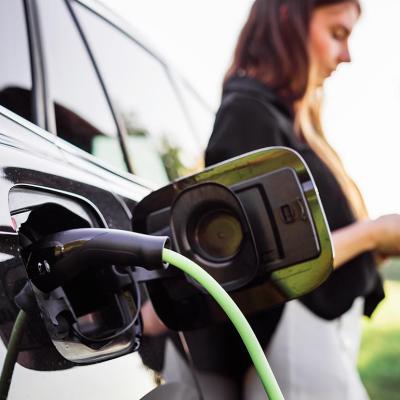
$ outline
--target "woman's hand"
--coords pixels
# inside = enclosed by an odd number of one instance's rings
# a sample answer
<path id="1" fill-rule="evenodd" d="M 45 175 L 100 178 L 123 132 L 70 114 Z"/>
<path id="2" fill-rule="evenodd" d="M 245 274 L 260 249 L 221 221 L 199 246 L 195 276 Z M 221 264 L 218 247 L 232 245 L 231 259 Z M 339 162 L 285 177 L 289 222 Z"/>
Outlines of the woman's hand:
<path id="1" fill-rule="evenodd" d="M 400 214 L 391 214 L 389 215 L 385 215 L 380 217 L 375 220 L 370 221 L 371 227 L 371 236 L 374 244 L 374 248 L 377 253 L 381 256 L 385 257 L 394 256 L 400 256 Z"/>
<path id="2" fill-rule="evenodd" d="M 344 264 L 351 259 L 366 251 L 375 251 L 379 258 L 384 259 L 391 256 L 400 256 L 400 214 L 392 214 L 382 216 L 374 220 L 366 220 L 357 222 L 345 227 L 332 232 L 332 236 L 335 252 L 334 267 L 337 268 Z"/>
<path id="3" fill-rule="evenodd" d="M 143 305 L 141 309 L 141 313 L 143 322 L 143 334 L 150 336 L 156 336 L 167 332 L 168 329 L 162 322 L 158 317 L 150 301 L 146 301 Z"/>

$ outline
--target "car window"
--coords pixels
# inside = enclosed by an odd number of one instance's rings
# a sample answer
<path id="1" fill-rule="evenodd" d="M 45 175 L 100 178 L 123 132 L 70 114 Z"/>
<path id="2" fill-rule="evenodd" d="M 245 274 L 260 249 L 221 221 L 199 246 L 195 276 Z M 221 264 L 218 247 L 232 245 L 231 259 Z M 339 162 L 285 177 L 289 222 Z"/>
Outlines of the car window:
<path id="1" fill-rule="evenodd" d="M 207 104 L 181 76 L 175 73 L 171 73 L 172 78 L 177 87 L 182 98 L 182 101 L 190 117 L 191 124 L 192 124 L 198 138 L 204 148 L 206 147 L 209 140 L 215 118 L 215 114 L 210 105 Z"/>
<path id="2" fill-rule="evenodd" d="M 23 3 L 19 0 L 2 0 L 0 3 L 0 35 L 1 39 L 0 44 L 1 61 L 0 66 L 0 104 L 27 119 L 33 122 L 32 111 L 32 83 L 28 40 Z"/>
<path id="3" fill-rule="evenodd" d="M 137 43 L 103 19 L 81 5 L 74 2 L 74 9 L 89 43 L 109 93 L 125 124 L 128 135 L 128 146 L 135 173 L 160 183 L 188 173 L 197 168 L 202 156 L 202 147 L 183 110 L 179 99 L 163 64 Z"/>
<path id="4" fill-rule="evenodd" d="M 121 168 L 126 169 L 118 139 L 116 125 L 103 90 L 93 65 L 70 13 L 64 2 L 57 0 L 38 0 L 39 12 L 45 55 L 49 91 L 53 100 L 57 135 L 77 146 Z"/>

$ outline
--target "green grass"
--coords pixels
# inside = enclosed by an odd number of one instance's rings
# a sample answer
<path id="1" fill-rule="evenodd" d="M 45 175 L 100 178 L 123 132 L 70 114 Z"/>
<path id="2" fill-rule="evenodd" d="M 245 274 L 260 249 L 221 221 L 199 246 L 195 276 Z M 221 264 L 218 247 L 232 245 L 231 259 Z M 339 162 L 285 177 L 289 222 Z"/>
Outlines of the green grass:
<path id="1" fill-rule="evenodd" d="M 396 258 L 398 259 L 393 259 L 389 261 L 387 265 L 382 269 L 382 273 L 385 279 L 395 281 L 400 281 L 400 258 Z"/>
<path id="2" fill-rule="evenodd" d="M 360 355 L 358 365 L 360 374 L 372 400 L 396 400 L 400 399 L 400 260 L 395 260 L 386 267 L 383 272 L 386 279 L 385 285 L 386 297 L 375 312 L 371 320 L 365 320 Z"/>

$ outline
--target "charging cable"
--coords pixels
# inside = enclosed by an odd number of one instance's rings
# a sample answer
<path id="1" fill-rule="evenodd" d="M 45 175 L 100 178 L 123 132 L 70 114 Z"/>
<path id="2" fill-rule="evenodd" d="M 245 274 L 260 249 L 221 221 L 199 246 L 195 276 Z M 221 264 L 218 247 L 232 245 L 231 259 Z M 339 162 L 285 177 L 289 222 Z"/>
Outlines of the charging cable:
<path id="1" fill-rule="evenodd" d="M 7 399 L 8 394 L 14 369 L 17 359 L 19 351 L 20 343 L 21 343 L 24 331 L 24 328 L 28 320 L 28 315 L 21 309 L 18 314 L 11 333 L 7 349 L 6 357 L 4 362 L 0 379 L 0 400 L 4 400 Z"/>
<path id="2" fill-rule="evenodd" d="M 239 308 L 223 288 L 218 283 L 218 282 L 199 266 L 195 263 L 187 258 L 171 250 L 164 248 L 162 255 L 163 261 L 171 264 L 189 275 L 205 288 L 221 307 L 227 315 L 239 333 L 247 349 L 266 392 L 268 396 L 269 400 L 284 400 L 283 395 L 275 378 L 260 344 L 250 325 Z"/>
<path id="3" fill-rule="evenodd" d="M 168 263 L 178 268 L 190 276 L 206 289 L 217 302 L 230 319 L 241 337 L 249 353 L 269 400 L 280 400 L 284 399 L 261 346 L 250 325 L 238 307 L 217 281 L 199 266 L 187 258 L 166 248 L 167 238 L 149 236 L 125 231 L 94 229 L 80 229 L 61 232 L 54 238 L 49 237 L 41 243 L 36 244 L 38 251 L 38 255 L 27 259 L 36 261 L 27 265 L 28 274 L 33 282 L 42 290 L 49 291 L 78 275 L 80 271 L 87 267 L 87 261 L 99 258 L 106 262 L 119 262 L 124 265 L 141 265 L 151 268 L 164 268 Z M 19 345 L 22 337 L 27 317 L 23 310 L 18 315 L 12 331 L 0 380 L 0 400 L 6 399 L 10 385 L 12 375 L 17 358 Z M 51 272 L 44 276 L 34 268 L 41 264 L 42 258 L 52 254 L 57 254 Z M 55 242 L 60 251 L 53 251 Z M 80 246 L 67 246 L 71 242 Z M 58 244 L 61 240 L 65 247 Z M 124 329 L 117 334 L 125 333 Z M 78 240 L 84 236 L 85 240 Z M 133 321 L 138 317 L 134 315 Z"/>

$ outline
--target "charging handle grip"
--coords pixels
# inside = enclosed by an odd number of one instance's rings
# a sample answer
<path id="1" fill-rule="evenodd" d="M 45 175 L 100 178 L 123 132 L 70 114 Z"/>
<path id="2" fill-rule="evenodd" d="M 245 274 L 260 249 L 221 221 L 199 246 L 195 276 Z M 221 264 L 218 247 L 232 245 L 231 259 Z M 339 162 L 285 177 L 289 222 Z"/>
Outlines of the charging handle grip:
<path id="1" fill-rule="evenodd" d="M 140 266 L 150 270 L 166 268 L 167 264 L 162 259 L 162 252 L 165 247 L 169 247 L 169 237 L 154 236 L 121 230 L 97 228 L 82 228 L 69 230 L 46 236 L 26 249 L 27 268 L 28 275 L 32 282 L 42 291 L 48 292 L 70 281 L 88 268 L 101 267 L 112 265 L 127 266 Z"/>

